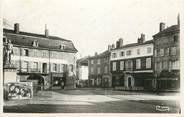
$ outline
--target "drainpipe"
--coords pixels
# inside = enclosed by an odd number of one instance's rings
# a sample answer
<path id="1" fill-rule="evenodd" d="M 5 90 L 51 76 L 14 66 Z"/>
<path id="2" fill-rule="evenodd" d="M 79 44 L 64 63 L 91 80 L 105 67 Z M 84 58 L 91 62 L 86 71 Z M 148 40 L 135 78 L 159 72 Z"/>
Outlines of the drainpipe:
<path id="1" fill-rule="evenodd" d="M 155 59 L 156 54 L 155 51 L 155 39 L 153 39 L 153 68 L 154 80 L 154 84 L 153 91 L 156 91 L 157 93 L 157 89 L 158 85 L 157 87 L 157 83 L 158 75 L 157 77 L 155 65 L 156 64 Z"/>

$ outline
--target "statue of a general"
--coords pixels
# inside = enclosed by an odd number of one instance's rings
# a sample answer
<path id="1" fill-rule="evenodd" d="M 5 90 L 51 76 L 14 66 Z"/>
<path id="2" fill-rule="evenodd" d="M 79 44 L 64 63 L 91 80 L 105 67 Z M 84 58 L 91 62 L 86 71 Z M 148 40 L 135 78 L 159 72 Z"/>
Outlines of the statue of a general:
<path id="1" fill-rule="evenodd" d="M 5 45 L 3 49 L 4 59 L 4 64 L 11 64 L 11 56 L 13 53 L 13 43 L 12 45 L 11 40 L 8 40 L 8 41 Z"/>

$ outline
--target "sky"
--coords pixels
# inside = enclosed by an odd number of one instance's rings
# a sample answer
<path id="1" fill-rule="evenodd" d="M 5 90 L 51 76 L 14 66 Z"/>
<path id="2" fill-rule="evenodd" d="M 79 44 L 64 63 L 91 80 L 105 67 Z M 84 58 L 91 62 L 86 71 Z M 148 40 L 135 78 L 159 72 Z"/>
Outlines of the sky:
<path id="1" fill-rule="evenodd" d="M 35 33 L 44 34 L 45 25 L 46 23 L 49 30 L 49 34 L 53 36 L 58 36 L 67 39 L 72 40 L 74 44 L 78 51 L 78 57 L 82 57 L 92 55 L 96 52 L 100 53 L 108 49 L 108 44 L 115 44 L 119 38 L 123 38 L 124 44 L 132 43 L 137 42 L 137 38 L 138 38 L 142 32 L 146 35 L 146 40 L 152 39 L 152 35 L 158 33 L 159 29 L 159 22 L 165 22 L 167 27 L 173 25 L 177 23 L 177 16 L 180 12 L 182 7 L 184 9 L 184 4 L 183 0 L 3 0 L 3 16 L 7 23 L 6 28 L 13 28 L 14 23 L 20 23 L 20 31 L 30 32 Z"/>

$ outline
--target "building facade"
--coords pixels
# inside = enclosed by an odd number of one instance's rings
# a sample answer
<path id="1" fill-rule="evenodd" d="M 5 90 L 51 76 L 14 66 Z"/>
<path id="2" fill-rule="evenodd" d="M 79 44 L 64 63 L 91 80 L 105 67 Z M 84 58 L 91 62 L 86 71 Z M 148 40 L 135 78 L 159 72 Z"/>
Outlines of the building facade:
<path id="1" fill-rule="evenodd" d="M 76 54 L 77 50 L 74 46 L 72 42 L 72 41 L 60 38 L 61 37 L 49 36 L 47 28 L 45 31 L 45 35 L 37 34 L 33 33 L 23 32 L 19 30 L 19 24 L 15 24 L 14 26 L 14 30 L 8 29 L 3 29 L 3 42 L 4 46 L 6 45 L 8 40 L 10 40 L 13 45 L 13 51 L 12 60 L 11 60 L 13 64 L 17 69 L 17 81 L 24 81 L 29 80 L 30 77 L 35 78 L 31 76 L 37 75 L 35 77 L 39 75 L 42 79 L 42 80 L 38 79 L 44 84 L 44 89 L 56 86 L 60 86 L 63 81 L 67 88 L 70 88 L 75 87 L 73 82 L 74 82 L 75 77 L 74 79 L 76 68 Z"/>
<path id="2" fill-rule="evenodd" d="M 154 47 L 155 71 L 155 76 L 157 80 L 157 85 L 156 83 L 157 90 L 161 91 L 170 90 L 179 90 L 180 84 L 180 50 L 179 46 L 180 42 L 179 33 L 180 32 L 179 25 L 179 20 L 177 25 L 173 25 L 167 28 L 165 28 L 165 23 L 160 23 L 160 31 L 156 34 L 153 36 L 154 40 Z"/>
<path id="3" fill-rule="evenodd" d="M 76 73 L 77 79 L 77 86 L 80 87 L 88 87 L 88 68 L 89 70 L 88 65 L 88 57 L 86 57 L 84 58 L 78 59 L 77 62 L 77 69 Z"/>
<path id="4" fill-rule="evenodd" d="M 153 40 L 145 41 L 145 35 L 143 34 L 142 33 L 140 39 L 139 37 L 137 43 L 133 43 L 125 45 L 123 45 L 123 41 L 122 39 L 118 39 L 120 40 L 116 42 L 116 48 L 111 51 L 111 56 L 110 60 L 112 77 L 112 85 L 115 89 L 120 90 L 151 90 L 154 85 L 153 65 Z"/>
<path id="5" fill-rule="evenodd" d="M 96 52 L 95 56 L 93 56 L 89 57 L 88 63 L 89 71 L 89 87 L 104 87 L 108 88 L 112 86 L 112 79 L 110 71 L 110 47 L 108 50 L 100 54 L 97 54 Z"/>

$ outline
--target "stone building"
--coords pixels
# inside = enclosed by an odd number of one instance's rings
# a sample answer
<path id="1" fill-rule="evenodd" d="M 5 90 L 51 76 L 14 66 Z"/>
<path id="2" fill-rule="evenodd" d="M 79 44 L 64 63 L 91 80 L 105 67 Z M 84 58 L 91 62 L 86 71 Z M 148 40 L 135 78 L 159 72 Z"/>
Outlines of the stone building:
<path id="1" fill-rule="evenodd" d="M 78 59 L 77 62 L 77 72 L 76 70 L 77 82 L 78 80 L 77 85 L 79 87 L 88 87 L 88 68 L 89 70 L 88 65 L 88 57 L 83 57 L 85 58 Z"/>
<path id="2" fill-rule="evenodd" d="M 59 86 L 61 85 L 61 82 L 65 82 L 66 88 L 73 88 L 75 87 L 74 83 L 76 67 L 76 54 L 77 50 L 74 46 L 72 42 L 73 41 L 68 40 L 58 37 L 49 35 L 48 29 L 45 29 L 45 35 L 26 32 L 24 32 L 20 31 L 18 22 L 14 26 L 14 30 L 10 29 L 3 29 L 3 42 L 4 46 L 7 42 L 7 40 L 11 40 L 13 45 L 13 49 L 12 62 L 17 69 L 17 81 L 25 81 L 29 79 L 33 79 L 36 78 L 41 82 L 44 84 L 45 89 L 50 87 Z"/>
<path id="3" fill-rule="evenodd" d="M 95 55 L 90 57 L 89 58 L 88 62 L 89 72 L 89 87 L 107 87 L 107 88 L 112 86 L 112 82 L 110 70 L 110 53 L 111 47 L 109 46 L 108 50 L 104 52 L 99 54 L 95 53 Z"/>
<path id="4" fill-rule="evenodd" d="M 111 56 L 110 60 L 112 77 L 112 85 L 115 89 L 120 90 L 151 90 L 154 85 L 153 65 L 153 40 L 145 41 L 145 35 L 143 34 L 142 33 L 140 38 L 138 38 L 137 43 L 133 43 L 124 45 L 122 39 L 119 39 L 116 43 L 116 48 L 112 50 L 111 51 Z"/>
<path id="5" fill-rule="evenodd" d="M 157 85 L 156 83 L 157 90 L 163 91 L 170 90 L 172 91 L 179 90 L 180 84 L 180 48 L 179 43 L 180 45 L 180 40 L 179 33 L 180 35 L 179 22 L 179 17 L 178 19 L 178 23 L 177 25 L 173 25 L 169 27 L 165 28 L 165 23 L 160 23 L 159 31 L 157 34 L 153 35 L 154 41 L 154 47 L 155 71 L 155 76 L 157 80 Z"/>

